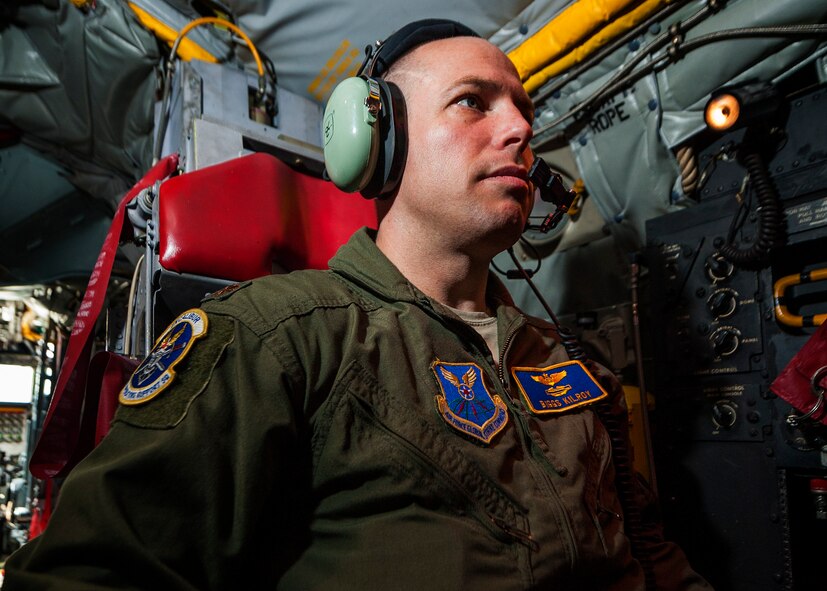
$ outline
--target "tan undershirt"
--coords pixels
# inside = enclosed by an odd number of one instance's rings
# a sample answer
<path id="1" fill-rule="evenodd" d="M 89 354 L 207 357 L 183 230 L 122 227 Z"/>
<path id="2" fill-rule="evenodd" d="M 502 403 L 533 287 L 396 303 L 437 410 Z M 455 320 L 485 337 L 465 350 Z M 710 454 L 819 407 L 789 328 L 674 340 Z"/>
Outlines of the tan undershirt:
<path id="1" fill-rule="evenodd" d="M 491 352 L 494 359 L 495 365 L 499 365 L 498 335 L 497 322 L 496 316 L 490 316 L 488 312 L 466 311 L 450 308 L 457 316 L 482 336 Z"/>

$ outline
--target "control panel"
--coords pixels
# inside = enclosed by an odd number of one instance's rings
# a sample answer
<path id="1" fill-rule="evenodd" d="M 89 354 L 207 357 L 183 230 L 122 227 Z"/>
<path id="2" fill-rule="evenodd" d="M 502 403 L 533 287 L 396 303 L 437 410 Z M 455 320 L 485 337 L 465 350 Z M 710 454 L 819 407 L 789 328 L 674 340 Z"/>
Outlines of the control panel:
<path id="1" fill-rule="evenodd" d="M 763 346 L 762 327 L 765 311 L 764 290 L 757 273 L 738 269 L 720 254 L 719 249 L 724 243 L 732 213 L 726 211 L 726 202 L 715 207 L 722 216 L 718 221 L 705 220 L 702 235 L 697 226 L 685 224 L 683 229 L 669 233 L 667 237 L 650 239 L 648 255 L 652 282 L 659 286 L 659 293 L 653 294 L 652 307 L 659 309 L 658 317 L 664 319 L 665 324 L 653 334 L 655 348 L 663 353 L 663 361 L 657 369 L 661 370 L 661 382 L 692 376 L 729 374 L 753 371 L 763 366 Z"/>
<path id="2" fill-rule="evenodd" d="M 28 407 L 0 407 L 0 451 L 5 452 L 7 456 L 10 456 L 22 453 L 25 448 L 27 437 L 28 413 Z"/>
<path id="3" fill-rule="evenodd" d="M 812 280 L 827 270 L 827 152 L 823 148 L 827 130 L 825 86 L 791 98 L 786 120 L 775 128 L 769 145 L 748 141 L 743 129 L 718 137 L 697 155 L 703 178 L 696 206 L 647 221 L 645 260 L 648 271 L 644 320 L 648 337 L 647 385 L 656 400 L 651 418 L 658 489 L 667 535 L 682 546 L 694 567 L 717 588 L 735 591 L 784 591 L 823 588 L 822 555 L 812 541 L 827 538 L 827 427 L 816 421 L 788 422 L 793 408 L 773 393 L 772 382 L 815 332 L 812 319 L 827 313 L 827 281 Z M 783 291 L 786 321 L 776 313 L 775 293 L 788 277 L 808 277 Z M 741 155 L 761 152 L 765 167 L 748 169 Z M 766 214 L 778 204 L 784 215 Z M 769 209 L 760 208 L 759 189 Z"/>

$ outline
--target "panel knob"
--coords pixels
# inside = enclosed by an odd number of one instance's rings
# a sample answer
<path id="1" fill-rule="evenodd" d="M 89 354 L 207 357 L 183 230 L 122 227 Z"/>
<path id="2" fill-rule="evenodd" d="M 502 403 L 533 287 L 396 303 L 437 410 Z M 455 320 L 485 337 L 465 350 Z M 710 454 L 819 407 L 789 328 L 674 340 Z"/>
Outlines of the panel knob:
<path id="1" fill-rule="evenodd" d="M 737 418 L 737 408 L 733 402 L 726 400 L 718 401 L 712 406 L 712 418 L 714 423 L 719 427 L 727 429 L 733 427 Z"/>
<path id="2" fill-rule="evenodd" d="M 726 288 L 715 291 L 707 300 L 707 307 L 715 318 L 722 318 L 730 316 L 734 313 L 737 307 L 737 295 L 734 290 Z"/>
<path id="3" fill-rule="evenodd" d="M 705 262 L 708 275 L 714 281 L 724 280 L 730 276 L 734 270 L 734 266 L 731 262 L 727 260 L 719 253 L 715 253 L 706 258 Z"/>
<path id="4" fill-rule="evenodd" d="M 711 334 L 710 339 L 715 354 L 720 357 L 726 357 L 735 353 L 740 343 L 740 332 L 736 329 L 732 327 L 721 327 Z"/>

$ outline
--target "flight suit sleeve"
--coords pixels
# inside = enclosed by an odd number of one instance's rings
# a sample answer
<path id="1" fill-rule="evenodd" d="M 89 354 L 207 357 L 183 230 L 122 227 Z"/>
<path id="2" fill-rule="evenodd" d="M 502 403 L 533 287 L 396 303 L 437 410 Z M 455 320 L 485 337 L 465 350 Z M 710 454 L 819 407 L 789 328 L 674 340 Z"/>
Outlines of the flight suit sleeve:
<path id="1" fill-rule="evenodd" d="M 598 414 L 609 432 L 612 440 L 616 484 L 619 496 L 626 497 L 633 507 L 624 507 L 627 513 L 626 518 L 627 534 L 633 529 L 638 532 L 633 541 L 636 557 L 640 563 L 652 588 L 661 591 L 712 591 L 711 585 L 691 567 L 686 556 L 679 546 L 665 539 L 657 496 L 642 476 L 634 470 L 631 464 L 631 444 L 626 403 L 622 387 L 617 379 L 606 368 L 590 362 L 589 368 L 597 377 L 609 396 L 598 408 Z"/>
<path id="2" fill-rule="evenodd" d="M 130 589 L 198 590 L 245 588 L 248 581 L 277 581 L 281 569 L 293 561 L 305 542 L 307 467 L 309 463 L 300 450 L 303 433 L 295 414 L 285 355 L 272 341 L 266 344 L 237 320 L 210 314 L 207 334 L 194 345 L 177 367 L 173 383 L 156 397 L 138 405 L 120 407 L 107 438 L 65 479 L 53 516 L 45 532 L 13 554 L 7 562 L 4 590 L 67 589 L 77 590 Z"/>

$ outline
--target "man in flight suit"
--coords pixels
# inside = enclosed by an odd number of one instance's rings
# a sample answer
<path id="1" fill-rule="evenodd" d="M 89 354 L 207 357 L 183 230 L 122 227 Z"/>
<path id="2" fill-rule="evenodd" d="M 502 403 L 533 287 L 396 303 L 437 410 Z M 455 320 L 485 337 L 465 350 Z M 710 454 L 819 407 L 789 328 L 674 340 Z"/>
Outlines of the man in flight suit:
<path id="1" fill-rule="evenodd" d="M 386 57 L 372 73 L 398 85 L 407 104 L 407 154 L 399 183 L 381 204 L 379 231 L 358 231 L 330 262 L 330 271 L 305 271 L 259 279 L 210 298 L 177 319 L 155 346 L 152 369 L 127 383 L 110 434 L 67 478 L 49 528 L 7 562 L 6 589 L 96 589 L 497 590 L 548 589 L 641 591 L 710 589 L 676 546 L 663 540 L 655 523 L 644 534 L 645 561 L 634 558 L 615 484 L 610 440 L 593 407 L 617 396 L 620 386 L 605 369 L 569 361 L 552 324 L 522 315 L 488 266 L 493 256 L 518 240 L 532 206 L 533 189 L 528 180 L 533 107 L 512 64 L 498 48 L 454 22 L 416 22 L 388 39 Z"/>

